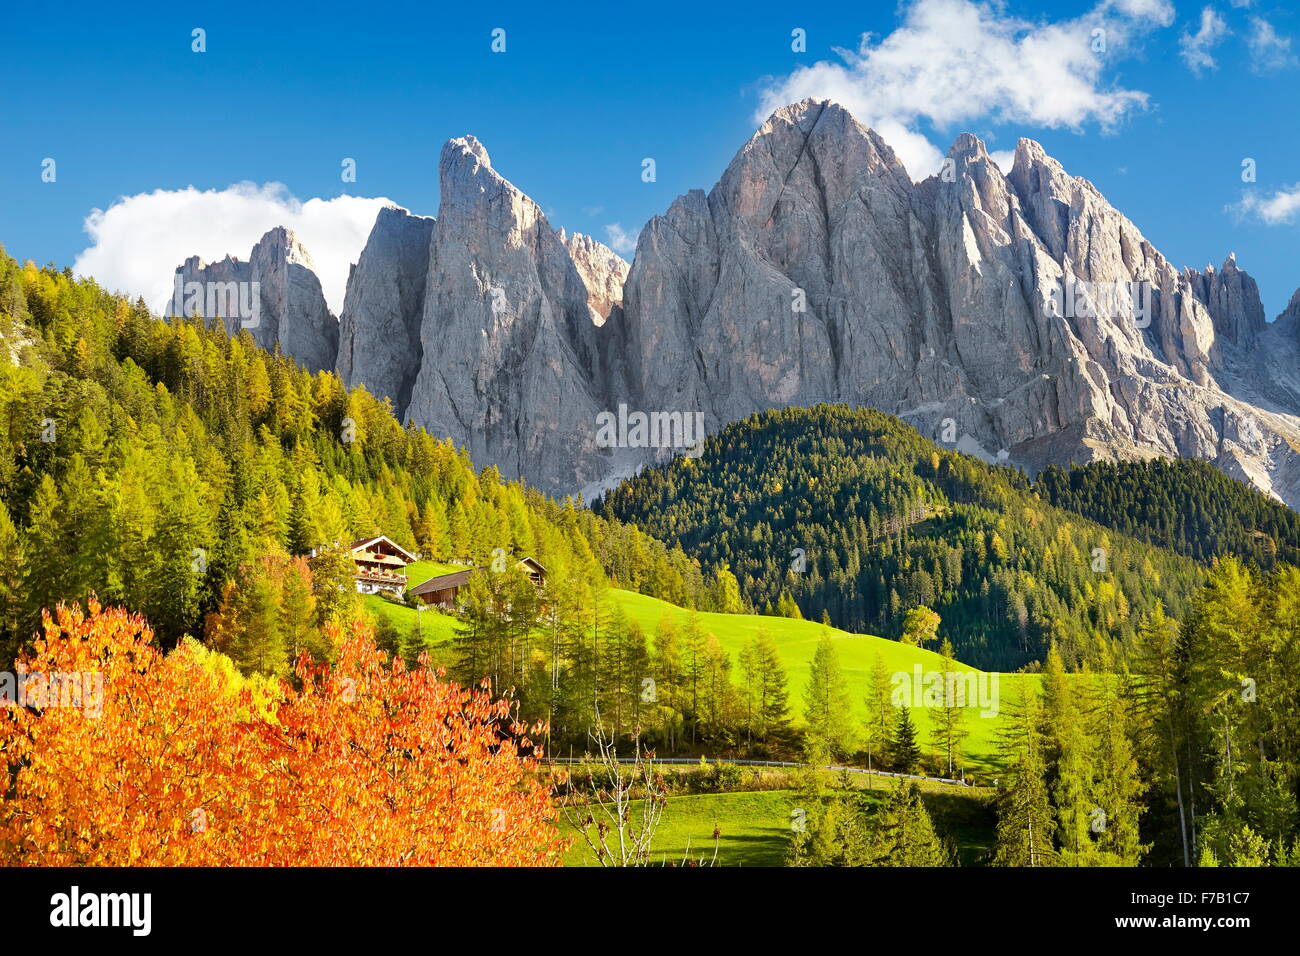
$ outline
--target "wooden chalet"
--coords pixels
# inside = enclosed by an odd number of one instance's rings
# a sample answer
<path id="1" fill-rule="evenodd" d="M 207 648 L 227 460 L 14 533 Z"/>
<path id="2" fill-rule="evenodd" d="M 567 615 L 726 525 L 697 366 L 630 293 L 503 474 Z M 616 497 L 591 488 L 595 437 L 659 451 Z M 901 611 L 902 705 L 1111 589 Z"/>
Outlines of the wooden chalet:
<path id="1" fill-rule="evenodd" d="M 468 568 L 464 570 L 436 576 L 421 583 L 410 590 L 410 595 L 417 597 L 424 603 L 450 610 L 456 608 L 459 592 L 467 583 L 471 574 L 487 569 L 477 568 Z M 517 562 L 516 566 L 525 572 L 536 587 L 540 588 L 545 584 L 546 569 L 532 557 L 525 557 Z"/>
<path id="2" fill-rule="evenodd" d="M 406 589 L 407 581 L 404 569 L 416 560 L 416 556 L 406 551 L 383 535 L 355 542 L 349 547 L 356 566 L 355 579 L 357 592 L 364 594 L 376 594 L 387 591 L 400 597 Z"/>

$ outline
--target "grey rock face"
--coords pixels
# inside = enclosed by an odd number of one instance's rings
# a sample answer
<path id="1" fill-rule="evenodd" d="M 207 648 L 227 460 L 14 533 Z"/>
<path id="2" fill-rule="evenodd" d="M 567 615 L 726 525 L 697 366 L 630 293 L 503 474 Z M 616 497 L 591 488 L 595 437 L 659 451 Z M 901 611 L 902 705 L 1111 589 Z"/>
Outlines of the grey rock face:
<path id="1" fill-rule="evenodd" d="M 258 345 L 268 350 L 279 349 L 314 372 L 333 369 L 338 346 L 338 323 L 329 311 L 309 254 L 289 229 L 279 226 L 267 232 L 255 245 L 247 262 L 228 256 L 219 262 L 208 264 L 198 257 L 190 257 L 175 271 L 182 294 L 173 300 L 174 311 L 221 319 L 231 335 L 246 328 Z M 199 283 L 203 305 L 196 310 L 187 297 L 190 283 Z"/>
<path id="2" fill-rule="evenodd" d="M 473 137 L 465 137 L 445 144 L 440 161 L 441 208 L 432 232 L 421 333 L 423 358 L 405 414 L 436 435 L 449 437 L 467 448 L 476 465 L 495 464 L 506 477 L 523 477 L 549 491 L 578 489 L 604 472 L 607 454 L 595 445 L 594 418 L 600 404 L 593 384 L 604 379 L 588 291 L 564 241 L 548 223 L 537 205 L 492 169 L 486 149 Z"/>
<path id="3" fill-rule="evenodd" d="M 975 136 L 958 136 L 942 174 L 915 185 L 886 142 L 834 103 L 807 101 L 778 110 L 740 150 L 711 192 L 690 191 L 644 227 L 631 267 L 598 241 L 553 230 L 536 204 L 493 170 L 486 149 L 472 136 L 448 142 L 440 159 L 441 206 L 436 221 L 393 208 L 382 211 L 348 284 L 335 367 L 344 380 L 391 398 L 399 414 L 468 448 L 472 459 L 556 494 L 598 488 L 673 450 L 609 445 L 598 437 L 597 415 L 619 409 L 664 416 L 702 415 L 709 432 L 762 409 L 830 401 L 869 405 L 904 418 L 943 444 L 1035 470 L 1049 463 L 1160 456 L 1200 457 L 1297 507 L 1300 501 L 1300 291 L 1278 322 L 1266 323 L 1256 284 L 1230 257 L 1220 269 L 1178 271 L 1086 180 L 1070 175 L 1034 141 L 1020 140 L 1012 169 L 1004 175 Z M 263 278 L 260 344 L 280 346 L 310 367 L 335 368 L 333 328 L 304 251 L 281 229 L 259 242 L 249 263 L 187 261 L 177 272 L 221 281 Z"/>
<path id="4" fill-rule="evenodd" d="M 373 395 L 390 398 L 399 417 L 406 409 L 422 360 L 421 332 L 429 259 L 429 248 L 435 219 L 413 215 L 397 207 L 382 208 L 359 259 L 349 276 L 339 328 L 339 346 L 336 370 L 346 386 L 364 385 Z"/>
<path id="5" fill-rule="evenodd" d="M 1203 273 L 1188 269 L 1187 276 L 1193 292 L 1205 305 L 1211 316 L 1216 334 L 1216 344 L 1220 347 L 1236 347 L 1244 351 L 1252 350 L 1267 325 L 1257 286 L 1254 280 L 1237 266 L 1235 254 L 1230 254 L 1218 272 L 1208 265 Z"/>
<path id="6" fill-rule="evenodd" d="M 974 136 L 958 137 L 944 174 L 914 186 L 886 144 L 835 104 L 808 101 L 778 111 L 741 150 L 711 193 L 689 192 L 643 230 L 627 284 L 622 322 L 630 393 L 640 408 L 703 410 L 710 429 L 764 408 L 829 401 L 867 404 L 907 419 L 928 435 L 968 447 L 1009 451 L 1009 460 L 1034 469 L 1051 462 L 1157 455 L 1200 457 L 1293 503 L 1300 503 L 1300 402 L 1266 368 L 1260 345 L 1270 337 L 1254 282 L 1230 259 L 1221 272 L 1178 273 L 1088 181 L 1070 176 L 1033 141 L 1020 141 L 1011 173 L 1003 175 Z"/>

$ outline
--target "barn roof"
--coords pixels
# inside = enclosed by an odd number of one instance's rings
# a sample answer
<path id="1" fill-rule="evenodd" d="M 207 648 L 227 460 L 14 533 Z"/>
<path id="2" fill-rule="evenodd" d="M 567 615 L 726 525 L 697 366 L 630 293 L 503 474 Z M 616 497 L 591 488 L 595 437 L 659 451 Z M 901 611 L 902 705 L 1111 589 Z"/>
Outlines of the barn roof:
<path id="1" fill-rule="evenodd" d="M 416 595 L 462 586 L 466 583 L 473 569 L 466 570 L 435 576 L 411 588 L 408 592 Z"/>

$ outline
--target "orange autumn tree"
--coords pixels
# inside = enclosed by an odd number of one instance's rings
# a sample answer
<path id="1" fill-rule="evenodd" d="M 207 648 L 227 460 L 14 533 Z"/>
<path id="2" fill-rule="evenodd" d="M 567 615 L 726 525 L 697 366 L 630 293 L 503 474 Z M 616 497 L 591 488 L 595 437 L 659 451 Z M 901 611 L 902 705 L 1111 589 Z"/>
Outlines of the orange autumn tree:
<path id="1" fill-rule="evenodd" d="M 556 865 L 564 847 L 552 823 L 555 813 L 536 769 L 528 729 L 513 722 L 507 701 L 493 700 L 487 688 L 461 689 L 425 668 L 407 670 L 398 659 L 389 665 L 360 624 L 342 641 L 334 666 L 313 666 L 304 654 L 297 665 L 301 691 L 285 683 L 269 717 L 247 688 L 234 688 L 230 674 L 205 665 L 203 648 L 185 641 L 166 657 L 158 652 L 142 617 L 90 603 L 88 616 L 75 606 L 45 616 L 44 635 L 23 662 L 31 689 L 38 675 L 102 674 L 102 700 L 90 693 L 75 706 L 55 706 L 52 692 L 40 707 L 0 706 L 0 760 L 9 770 L 0 804 L 0 861 L 12 865 Z"/>

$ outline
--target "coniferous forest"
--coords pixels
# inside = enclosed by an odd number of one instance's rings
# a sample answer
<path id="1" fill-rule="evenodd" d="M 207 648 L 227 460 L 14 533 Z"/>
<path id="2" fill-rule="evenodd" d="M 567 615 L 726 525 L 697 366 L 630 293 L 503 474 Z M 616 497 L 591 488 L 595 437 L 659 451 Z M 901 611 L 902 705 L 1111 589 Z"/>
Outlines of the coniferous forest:
<path id="1" fill-rule="evenodd" d="M 1042 660 L 1053 643 L 1072 667 L 1125 653 L 1143 616 L 1159 604 L 1180 617 L 1204 570 L 1197 562 L 1135 538 L 1132 526 L 1069 510 L 1047 499 L 1020 473 L 941 448 L 898 420 L 869 409 L 820 406 L 769 412 L 728 427 L 708 441 L 701 459 L 682 458 L 628 480 L 595 506 L 598 512 L 631 523 L 699 558 L 706 569 L 728 568 L 738 579 L 745 604 L 762 613 L 793 600 L 804 618 L 820 619 L 824 613 L 840 628 L 900 637 L 908 611 L 926 606 L 937 611 L 960 659 L 989 670 L 1015 670 Z"/>
<path id="2" fill-rule="evenodd" d="M 23 267 L 0 252 L 0 333 L 8 354 L 0 370 L 0 562 L 0 623 L 6 663 L 39 624 L 41 610 L 91 593 L 145 613 L 165 647 L 187 634 L 200 635 L 242 566 L 271 560 L 283 580 L 283 563 L 380 533 L 433 561 L 486 564 L 495 549 L 536 557 L 573 593 L 604 584 L 606 575 L 665 600 L 711 608 L 712 593 L 694 561 L 629 527 L 604 521 L 571 501 L 556 502 L 500 477 L 492 468 L 477 471 L 462 452 L 394 419 L 390 407 L 359 388 L 348 392 L 332 374 L 310 375 L 285 358 L 266 354 L 245 337 L 229 338 L 218 323 L 189 320 L 158 321 L 145 308 L 57 270 Z M 319 621 L 334 617 L 335 588 L 317 581 Z M 317 577 L 338 572 L 351 584 L 351 565 L 331 561 L 316 561 Z"/>
<path id="3" fill-rule="evenodd" d="M 1267 570 L 1279 562 L 1300 564 L 1300 514 L 1223 473 L 1206 462 L 1192 459 L 1154 459 L 1147 461 L 1095 463 L 1066 470 L 1051 465 L 1038 475 L 1032 488 L 1044 501 L 1084 516 L 1123 533 L 1207 563 L 1217 556 L 1232 555 Z"/>

